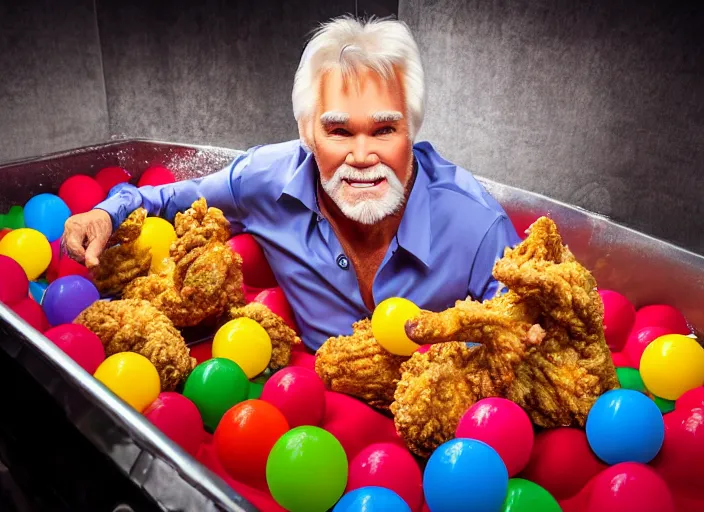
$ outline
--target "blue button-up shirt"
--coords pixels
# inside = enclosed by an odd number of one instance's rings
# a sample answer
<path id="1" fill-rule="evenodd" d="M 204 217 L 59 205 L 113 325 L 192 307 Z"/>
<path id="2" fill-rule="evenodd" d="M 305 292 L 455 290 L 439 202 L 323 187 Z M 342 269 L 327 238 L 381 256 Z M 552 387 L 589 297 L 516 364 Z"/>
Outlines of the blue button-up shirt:
<path id="1" fill-rule="evenodd" d="M 112 190 L 109 198 L 97 206 L 110 214 L 114 226 L 119 226 L 134 209 L 143 206 L 152 215 L 159 215 L 173 222 L 176 212 L 187 210 L 197 198 L 204 197 L 209 205 L 221 209 L 232 225 L 233 234 L 250 233 L 258 240 L 277 279 L 292 307 L 305 344 L 315 350 L 330 336 L 351 334 L 353 322 L 372 315 L 361 296 L 355 272 L 330 224 L 320 212 L 317 199 L 318 170 L 312 153 L 297 140 L 276 144 L 253 147 L 220 171 L 204 177 L 162 186 L 137 188 L 132 185 L 119 185 Z M 479 300 L 494 296 L 499 285 L 491 275 L 493 266 L 507 246 L 514 246 L 520 240 L 505 212 L 469 172 L 443 159 L 428 142 L 420 142 L 413 147 L 417 173 L 400 225 L 373 282 L 373 296 L 376 305 L 388 297 L 404 297 L 426 310 L 440 311 L 469 296 Z"/>

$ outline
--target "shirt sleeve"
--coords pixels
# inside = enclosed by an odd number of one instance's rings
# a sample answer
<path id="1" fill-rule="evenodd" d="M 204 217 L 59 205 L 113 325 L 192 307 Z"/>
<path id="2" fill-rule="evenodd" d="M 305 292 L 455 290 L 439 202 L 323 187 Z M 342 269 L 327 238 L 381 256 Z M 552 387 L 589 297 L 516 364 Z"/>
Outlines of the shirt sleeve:
<path id="1" fill-rule="evenodd" d="M 510 219 L 504 215 L 500 215 L 485 234 L 475 257 L 470 278 L 468 294 L 476 300 L 488 300 L 505 291 L 497 280 L 493 277 L 492 273 L 495 262 L 502 258 L 506 247 L 513 247 L 521 241 Z"/>
<path id="2" fill-rule="evenodd" d="M 220 171 L 203 177 L 159 186 L 144 186 L 139 188 L 130 184 L 119 184 L 111 190 L 107 199 L 94 207 L 105 211 L 110 215 L 114 230 L 135 210 L 140 207 L 145 208 L 149 215 L 159 216 L 173 222 L 176 213 L 185 211 L 199 198 L 204 198 L 209 206 L 220 208 L 236 232 L 246 214 L 241 207 L 239 182 L 250 161 L 252 150 L 242 154 Z"/>

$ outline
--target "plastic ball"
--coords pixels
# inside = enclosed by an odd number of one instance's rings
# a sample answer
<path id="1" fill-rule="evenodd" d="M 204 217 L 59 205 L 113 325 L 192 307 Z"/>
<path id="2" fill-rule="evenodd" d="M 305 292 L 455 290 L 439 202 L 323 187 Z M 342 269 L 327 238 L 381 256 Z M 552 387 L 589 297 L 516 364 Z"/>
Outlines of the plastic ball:
<path id="1" fill-rule="evenodd" d="M 242 274 L 244 283 L 249 286 L 257 288 L 271 288 L 277 286 L 277 282 L 262 249 L 253 236 L 249 234 L 240 234 L 233 237 L 227 242 L 232 251 L 240 255 L 242 259 Z"/>
<path id="2" fill-rule="evenodd" d="M 502 512 L 561 512 L 561 507 L 555 499 L 547 490 L 535 483 L 521 478 L 513 478 L 509 480 L 507 494 L 503 504 Z"/>
<path id="3" fill-rule="evenodd" d="M 256 295 L 252 302 L 263 304 L 272 312 L 277 315 L 293 330 L 300 335 L 300 330 L 295 320 L 295 316 L 291 307 L 287 300 L 283 291 L 280 287 L 275 287 L 263 291 Z"/>
<path id="4" fill-rule="evenodd" d="M 316 426 L 301 426 L 290 430 L 277 441 L 270 452 L 266 467 L 266 478 L 269 489 L 276 502 L 290 512 L 324 512 L 332 508 L 343 494 L 347 483 L 348 473 L 348 461 L 344 450 L 337 439 L 332 434 Z"/>
<path id="5" fill-rule="evenodd" d="M 4 255 L 0 255 L 0 276 L 3 276 L 0 280 L 0 301 L 9 306 L 11 306 L 27 297 L 29 288 L 29 281 L 23 267 L 13 259 Z"/>
<path id="6" fill-rule="evenodd" d="M 18 205 L 12 205 L 7 214 L 0 214 L 0 228 L 8 228 L 11 230 L 23 228 L 25 227 L 24 220 L 24 215 L 23 208 Z"/>
<path id="7" fill-rule="evenodd" d="M 92 282 L 81 276 L 72 275 L 59 278 L 49 285 L 44 296 L 43 307 L 48 319 L 52 326 L 70 323 L 84 310 L 95 302 L 100 299 L 100 294 Z"/>
<path id="8" fill-rule="evenodd" d="M 325 385 L 315 372 L 309 369 L 300 367 L 288 367 L 277 372 L 264 384 L 261 399 L 274 405 L 284 414 L 291 428 L 305 425 L 320 425 L 324 416 L 325 408 Z"/>
<path id="9" fill-rule="evenodd" d="M 536 436 L 531 460 L 521 476 L 542 486 L 558 500 L 563 500 L 576 495 L 592 477 L 606 467 L 595 456 L 589 446 L 585 432 L 576 428 L 556 428 L 543 431 Z"/>
<path id="10" fill-rule="evenodd" d="M 685 335 L 690 334 L 691 330 L 685 318 L 681 312 L 672 306 L 663 304 L 655 304 L 642 307 L 636 311 L 636 318 L 632 329 L 633 333 L 647 326 L 658 326 L 668 329 L 672 333 Z"/>
<path id="11" fill-rule="evenodd" d="M 510 478 L 524 469 L 528 463 L 533 448 L 534 436 L 532 423 L 526 412 L 517 404 L 504 398 L 497 397 L 483 398 L 471 406 L 460 419 L 454 435 L 458 438 L 469 438 L 482 441 L 495 449 L 505 464 Z"/>
<path id="12" fill-rule="evenodd" d="M 33 197 L 25 204 L 24 211 L 25 226 L 36 230 L 45 235 L 49 242 L 55 241 L 63 235 L 65 221 L 71 216 L 71 212 L 65 202 L 59 197 L 53 194 L 44 193 Z"/>
<path id="13" fill-rule="evenodd" d="M 214 432 L 224 413 L 235 405 L 247 399 L 249 385 L 249 381 L 243 370 L 234 362 L 229 359 L 219 358 L 214 358 L 199 364 L 191 373 L 186 380 L 182 394 L 189 399 L 197 406 L 205 426 L 210 432 Z"/>
<path id="14" fill-rule="evenodd" d="M 51 247 L 49 242 L 45 236 L 40 232 L 30 228 L 23 228 L 14 230 L 5 236 L 0 242 L 0 255 L 5 255 L 15 260 L 24 270 L 26 275 L 29 280 L 34 280 L 41 276 L 47 268 L 51 260 Z"/>
<path id="15" fill-rule="evenodd" d="M 604 314 L 603 322 L 605 338 L 610 350 L 618 352 L 622 350 L 625 344 L 632 327 L 635 321 L 636 311 L 632 303 L 623 295 L 617 292 L 610 290 L 599 290 L 599 294 L 603 302 Z"/>
<path id="16" fill-rule="evenodd" d="M 704 386 L 700 386 L 686 392 L 676 400 L 676 408 L 689 410 L 695 408 L 704 408 Z"/>
<path id="17" fill-rule="evenodd" d="M 111 167 L 107 167 L 102 169 L 96 174 L 94 178 L 99 184 L 106 195 L 108 194 L 113 187 L 121 183 L 129 182 L 132 177 L 128 171 L 118 166 Z"/>
<path id="18" fill-rule="evenodd" d="M 661 452 L 653 462 L 653 466 L 672 488 L 682 492 L 692 497 L 704 499 L 704 488 L 702 484 L 704 480 L 704 408 L 684 409 L 678 409 L 664 416 L 665 430 L 665 440 Z"/>
<path id="19" fill-rule="evenodd" d="M 627 389 L 615 389 L 607 392 L 600 396 L 589 411 L 586 423 L 586 432 L 590 447 L 599 458 L 609 464 L 615 464 L 623 462 L 637 462 L 645 464 L 651 461 L 657 454 L 662 446 L 664 435 L 664 425 L 662 415 L 653 401 L 641 392 Z"/>
<path id="20" fill-rule="evenodd" d="M 496 451 L 485 443 L 471 439 L 454 439 L 441 444 L 431 455 L 424 470 L 423 485 L 425 498 L 429 508 L 434 512 L 448 512 L 466 509 L 470 502 L 473 512 L 494 512 L 499 510 L 506 496 L 508 485 L 508 473 L 505 465 Z"/>
<path id="21" fill-rule="evenodd" d="M 146 218 L 140 234 L 137 240 L 137 245 L 141 248 L 149 248 L 152 256 L 150 271 L 152 273 L 159 273 L 164 270 L 167 264 L 165 260 L 169 258 L 170 254 L 170 246 L 177 238 L 174 226 L 164 219 L 157 217 Z"/>
<path id="22" fill-rule="evenodd" d="M 374 443 L 361 450 L 350 462 L 347 489 L 348 493 L 356 489 L 372 487 L 382 487 L 394 491 L 412 511 L 417 511 L 421 508 L 423 500 L 422 473 L 415 459 L 407 449 L 392 443 Z"/>
<path id="23" fill-rule="evenodd" d="M 640 364 L 640 371 L 646 387 L 655 395 L 670 400 L 676 400 L 685 392 L 704 384 L 704 349 L 692 338 L 679 334 L 668 334 L 660 337 L 653 341 L 644 351 Z"/>
<path id="24" fill-rule="evenodd" d="M 106 193 L 98 182 L 91 177 L 84 175 L 75 175 L 64 181 L 60 187 L 58 193 L 59 197 L 65 202 L 73 215 L 89 211 L 106 198 Z"/>
<path id="25" fill-rule="evenodd" d="M 271 358 L 272 350 L 272 342 L 266 330 L 258 322 L 246 317 L 241 317 L 229 321 L 217 330 L 213 341 L 212 350 L 213 357 L 230 359 L 239 365 L 248 378 L 253 378 L 265 370 Z"/>
<path id="26" fill-rule="evenodd" d="M 369 486 L 360 488 L 347 493 L 342 497 L 334 507 L 332 512 L 385 512 L 389 511 L 400 512 L 411 512 L 409 505 L 396 493 L 392 490 L 382 487 Z"/>
<path id="27" fill-rule="evenodd" d="M 624 389 L 629 389 L 641 392 L 642 393 L 646 393 L 646 389 L 640 374 L 637 369 L 625 367 L 616 368 L 616 372 L 620 387 Z"/>
<path id="28" fill-rule="evenodd" d="M 138 182 L 138 187 L 147 186 L 158 186 L 176 182 L 176 180 L 172 172 L 166 168 L 160 165 L 155 165 L 146 169 L 141 176 Z"/>
<path id="29" fill-rule="evenodd" d="M 194 403 L 184 396 L 175 392 L 162 392 L 143 412 L 145 417 L 170 439 L 188 453 L 195 457 L 205 436 L 202 419 L 198 410 Z"/>
<path id="30" fill-rule="evenodd" d="M 251 381 L 249 387 L 247 399 L 260 399 L 263 391 L 264 385 L 262 382 Z"/>
<path id="31" fill-rule="evenodd" d="M 623 351 L 635 368 L 640 368 L 640 363 L 643 353 L 648 345 L 657 338 L 672 333 L 670 329 L 658 326 L 648 326 L 632 332 L 629 336 Z"/>
<path id="32" fill-rule="evenodd" d="M 611 352 L 611 356 L 613 364 L 616 368 L 623 367 L 633 367 L 635 366 L 626 355 L 622 352 Z"/>
<path id="33" fill-rule="evenodd" d="M 675 408 L 675 401 L 668 400 L 655 396 L 651 397 L 662 414 L 666 414 L 673 411 Z"/>
<path id="34" fill-rule="evenodd" d="M 6 228 L 2 228 L 4 229 L 0 229 L 0 241 L 6 235 L 12 231 L 12 229 Z"/>
<path id="35" fill-rule="evenodd" d="M 36 330 L 43 333 L 51 327 L 41 306 L 32 299 L 27 297 L 12 305 L 11 308 L 17 315 Z"/>
<path id="36" fill-rule="evenodd" d="M 289 430 L 289 426 L 283 414 L 273 405 L 262 400 L 247 400 L 229 409 L 223 416 L 214 434 L 214 444 L 217 456 L 222 465 L 231 477 L 239 481 L 255 483 L 265 481 L 267 460 L 275 443 Z"/>
<path id="37" fill-rule="evenodd" d="M 643 464 L 624 462 L 608 468 L 595 477 L 590 486 L 590 491 L 585 512 L 622 512 L 627 511 L 650 512 L 675 512 L 673 497 L 665 482 L 654 470 Z"/>
<path id="38" fill-rule="evenodd" d="M 94 377 L 101 382 L 115 394 L 139 412 L 144 411 L 158 396 L 160 392 L 160 378 L 158 372 L 152 363 L 146 357 L 134 352 L 121 352 L 112 355 L 103 361 L 94 373 Z"/>
<path id="39" fill-rule="evenodd" d="M 406 322 L 420 314 L 420 308 L 410 301 L 399 297 L 394 297 L 383 300 L 374 310 L 371 321 L 373 336 L 382 347 L 392 354 L 403 356 L 409 356 L 421 347 L 409 339 L 405 331 Z"/>
<path id="40" fill-rule="evenodd" d="M 29 293 L 31 298 L 36 302 L 41 305 L 43 301 L 44 294 L 48 286 L 48 282 L 41 280 L 36 281 L 29 282 Z"/>
<path id="41" fill-rule="evenodd" d="M 91 375 L 95 373 L 97 369 L 105 359 L 105 351 L 102 343 L 99 337 L 83 325 L 77 324 L 66 324 L 59 325 L 48 330 L 43 334 L 48 338 L 80 366 Z"/>

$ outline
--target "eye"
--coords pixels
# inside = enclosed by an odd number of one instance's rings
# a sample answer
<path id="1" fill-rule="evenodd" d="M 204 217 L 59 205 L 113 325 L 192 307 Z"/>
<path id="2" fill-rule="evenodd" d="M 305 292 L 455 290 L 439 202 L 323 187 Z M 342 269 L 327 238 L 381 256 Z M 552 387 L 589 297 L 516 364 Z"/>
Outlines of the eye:
<path id="1" fill-rule="evenodd" d="M 342 128 L 333 128 L 329 133 L 330 135 L 341 136 L 345 137 L 350 135 L 350 133 L 346 130 Z"/>
<path id="2" fill-rule="evenodd" d="M 390 135 L 390 134 L 395 132 L 395 128 L 391 126 L 386 126 L 381 128 L 380 128 L 374 132 L 374 136 Z"/>

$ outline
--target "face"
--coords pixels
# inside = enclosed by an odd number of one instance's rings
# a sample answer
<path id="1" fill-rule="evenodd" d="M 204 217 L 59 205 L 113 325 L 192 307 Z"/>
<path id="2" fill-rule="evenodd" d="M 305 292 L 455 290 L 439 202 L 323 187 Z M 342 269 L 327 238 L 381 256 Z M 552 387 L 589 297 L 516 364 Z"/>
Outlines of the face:
<path id="1" fill-rule="evenodd" d="M 393 80 L 387 81 L 371 70 L 365 69 L 359 73 L 358 79 L 343 80 L 341 70 L 330 70 L 320 80 L 320 101 L 314 118 L 313 151 L 319 168 L 322 188 L 347 218 L 363 224 L 374 224 L 395 213 L 403 206 L 412 172 L 412 143 L 409 138 L 402 86 L 397 74 Z"/>

